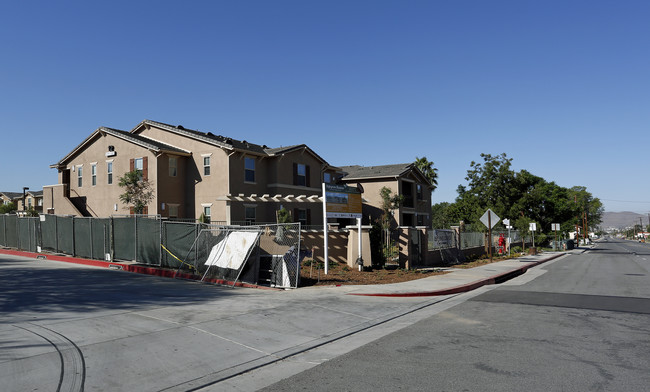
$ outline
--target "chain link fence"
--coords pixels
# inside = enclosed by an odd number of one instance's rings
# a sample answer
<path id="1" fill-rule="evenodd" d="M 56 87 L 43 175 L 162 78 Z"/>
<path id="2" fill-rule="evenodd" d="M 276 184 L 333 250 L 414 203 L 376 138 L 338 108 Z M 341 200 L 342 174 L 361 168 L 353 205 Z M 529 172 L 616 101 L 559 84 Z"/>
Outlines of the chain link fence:
<path id="1" fill-rule="evenodd" d="M 238 281 L 261 284 L 281 288 L 298 288 L 301 262 L 306 255 L 306 251 L 300 251 L 301 245 L 300 222 L 290 224 L 279 224 L 236 226 L 219 226 L 211 225 L 200 230 L 184 258 L 177 261 L 177 273 L 181 271 L 194 273 L 201 276 L 201 281 L 230 282 L 234 285 Z M 185 233 L 185 238 L 189 238 L 192 233 Z"/>
<path id="2" fill-rule="evenodd" d="M 0 246 L 33 252 L 47 252 L 83 258 L 110 261 L 131 262 L 197 274 L 202 281 L 233 282 L 239 281 L 276 287 L 295 288 L 299 285 L 300 262 L 306 255 L 306 251 L 301 251 L 301 223 L 245 226 L 231 226 L 164 220 L 156 215 L 130 215 L 98 218 L 46 215 L 38 217 L 19 217 L 15 215 L 0 215 Z M 242 249 L 248 249 L 243 255 Z"/>

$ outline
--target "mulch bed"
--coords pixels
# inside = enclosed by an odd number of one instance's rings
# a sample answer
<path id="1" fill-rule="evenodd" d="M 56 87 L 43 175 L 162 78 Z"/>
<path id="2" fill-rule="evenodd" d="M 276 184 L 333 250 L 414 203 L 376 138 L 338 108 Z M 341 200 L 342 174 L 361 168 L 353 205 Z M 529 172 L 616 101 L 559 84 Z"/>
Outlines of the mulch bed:
<path id="1" fill-rule="evenodd" d="M 320 271 L 315 264 L 311 269 L 309 260 L 304 263 L 300 272 L 300 287 L 334 285 L 360 285 L 396 283 L 425 278 L 430 276 L 443 275 L 449 272 L 449 268 L 458 268 L 465 269 L 508 259 L 508 257 L 494 257 L 491 262 L 489 258 L 485 257 L 479 259 L 443 268 L 433 268 L 418 270 L 408 270 L 396 268 L 376 269 L 360 271 L 354 268 L 351 268 L 344 263 L 333 263 L 328 266 L 328 274 L 325 275 L 321 265 Z"/>

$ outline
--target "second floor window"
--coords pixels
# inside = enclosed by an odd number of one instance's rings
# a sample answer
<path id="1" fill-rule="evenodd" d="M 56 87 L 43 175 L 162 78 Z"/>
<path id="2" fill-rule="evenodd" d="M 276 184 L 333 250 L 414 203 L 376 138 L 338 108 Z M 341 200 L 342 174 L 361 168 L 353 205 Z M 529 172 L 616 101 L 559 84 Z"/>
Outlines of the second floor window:
<path id="1" fill-rule="evenodd" d="M 113 183 L 113 162 L 107 162 L 107 182 L 109 185 Z"/>
<path id="2" fill-rule="evenodd" d="M 329 173 L 324 173 L 324 176 L 323 181 L 326 183 L 331 183 L 331 174 Z"/>
<path id="3" fill-rule="evenodd" d="M 203 159 L 204 176 L 209 176 L 210 174 L 210 156 L 204 156 Z"/>
<path id="4" fill-rule="evenodd" d="M 245 181 L 248 182 L 255 182 L 255 159 L 246 157 L 245 160 Z"/>
<path id="5" fill-rule="evenodd" d="M 177 175 L 177 157 L 169 157 L 169 176 L 172 177 L 176 177 Z"/>
<path id="6" fill-rule="evenodd" d="M 82 187 L 83 183 L 83 170 L 82 166 L 79 166 L 77 170 L 78 183 L 78 187 Z"/>
<path id="7" fill-rule="evenodd" d="M 91 184 L 92 186 L 96 186 L 97 182 L 97 166 L 96 164 L 92 164 L 91 167 Z"/>
<path id="8" fill-rule="evenodd" d="M 408 182 L 404 181 L 401 183 L 402 191 L 401 193 L 404 198 L 403 205 L 404 207 L 413 208 L 415 205 L 413 198 L 414 194 L 413 189 L 413 185 L 415 184 Z M 410 226 L 411 224 L 407 225 Z"/>
<path id="9" fill-rule="evenodd" d="M 134 170 L 137 170 L 139 174 L 139 180 L 142 180 L 143 178 L 143 159 L 141 158 L 136 158 L 134 161 Z"/>
<path id="10" fill-rule="evenodd" d="M 424 195 L 423 194 L 423 188 L 421 184 L 417 184 L 416 187 L 417 200 L 423 200 Z"/>
<path id="11" fill-rule="evenodd" d="M 300 164 L 294 163 L 294 185 L 301 186 L 309 186 L 309 166 L 304 164 Z"/>

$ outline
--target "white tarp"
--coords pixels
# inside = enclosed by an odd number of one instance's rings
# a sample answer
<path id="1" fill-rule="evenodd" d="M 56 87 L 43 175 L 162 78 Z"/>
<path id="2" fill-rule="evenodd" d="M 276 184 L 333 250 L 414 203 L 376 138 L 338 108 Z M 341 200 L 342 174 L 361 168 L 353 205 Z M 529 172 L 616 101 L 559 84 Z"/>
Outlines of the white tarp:
<path id="1" fill-rule="evenodd" d="M 250 250 L 255 244 L 260 232 L 250 231 L 242 231 L 240 232 L 231 232 L 228 236 L 213 247 L 204 265 L 239 270 L 246 259 Z"/>

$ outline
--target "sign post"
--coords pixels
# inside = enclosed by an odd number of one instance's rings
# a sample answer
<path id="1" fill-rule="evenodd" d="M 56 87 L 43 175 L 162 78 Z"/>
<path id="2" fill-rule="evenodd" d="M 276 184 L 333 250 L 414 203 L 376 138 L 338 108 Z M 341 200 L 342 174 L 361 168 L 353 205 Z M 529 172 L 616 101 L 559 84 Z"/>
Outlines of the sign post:
<path id="1" fill-rule="evenodd" d="M 493 260 L 492 251 L 492 238 L 491 229 L 498 223 L 500 219 L 495 213 L 488 209 L 480 219 L 481 222 L 488 228 L 489 234 L 488 233 L 489 241 L 489 246 L 488 250 L 491 262 Z"/>
<path id="2" fill-rule="evenodd" d="M 533 232 L 532 233 L 532 238 L 533 242 L 532 244 L 533 248 L 535 248 L 534 233 L 536 230 L 536 224 L 535 222 L 531 222 L 529 225 L 529 231 Z"/>
<path id="3" fill-rule="evenodd" d="M 553 230 L 555 235 L 554 250 L 558 250 L 557 243 L 557 233 L 560 229 L 560 224 L 558 223 L 552 223 L 552 230 Z"/>
<path id="4" fill-rule="evenodd" d="M 361 256 L 362 251 L 361 230 L 362 206 L 361 192 L 359 189 L 350 187 L 346 185 L 338 185 L 322 183 L 323 201 L 323 214 L 324 236 L 324 273 L 328 274 L 329 259 L 328 248 L 328 233 L 327 218 L 356 218 L 359 231 L 359 257 L 357 261 L 360 266 L 360 271 L 363 262 Z"/>
<path id="5" fill-rule="evenodd" d="M 508 256 L 510 256 L 510 251 L 511 235 L 510 231 L 512 227 L 511 225 L 510 227 L 510 220 L 508 219 L 503 219 L 503 223 L 506 227 L 508 231 L 508 238 L 507 242 L 508 250 Z"/>

